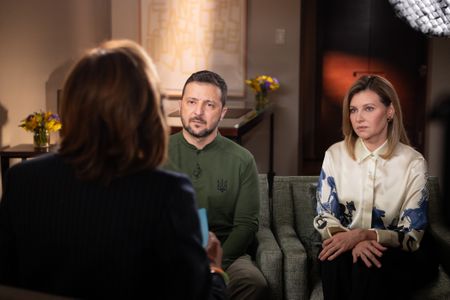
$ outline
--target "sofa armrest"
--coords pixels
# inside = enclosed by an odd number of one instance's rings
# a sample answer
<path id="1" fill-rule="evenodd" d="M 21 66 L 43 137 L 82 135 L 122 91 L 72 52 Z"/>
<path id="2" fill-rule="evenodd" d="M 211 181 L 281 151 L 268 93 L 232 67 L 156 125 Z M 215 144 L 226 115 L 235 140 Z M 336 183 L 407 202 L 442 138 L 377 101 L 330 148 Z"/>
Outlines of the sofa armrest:
<path id="1" fill-rule="evenodd" d="M 308 282 L 307 277 L 308 272 L 307 269 L 307 254 L 305 248 L 298 237 L 293 227 L 287 224 L 281 224 L 276 227 L 276 232 L 283 255 L 284 283 L 284 289 L 285 299 L 307 299 L 309 291 L 306 283 Z"/>
<path id="2" fill-rule="evenodd" d="M 450 253 L 450 229 L 447 225 L 445 221 L 442 207 L 442 203 L 443 199 L 441 198 L 438 178 L 431 176 L 428 179 L 427 186 L 429 193 L 429 209 L 428 213 L 429 221 L 429 230 L 435 241 L 436 245 L 436 250 L 439 257 L 439 261 L 442 267 L 447 274 L 450 275 L 450 256 L 447 254 Z"/>
<path id="3" fill-rule="evenodd" d="M 256 238 L 258 242 L 258 247 L 256 253 L 256 264 L 263 274 L 267 281 L 271 292 L 271 299 L 278 300 L 282 300 L 282 252 L 278 245 L 272 232 L 269 228 L 260 228 L 256 234 Z"/>
<path id="4" fill-rule="evenodd" d="M 446 226 L 444 222 L 431 222 L 430 227 L 430 232 L 434 239 L 437 247 L 436 247 L 439 257 L 439 261 L 443 268 L 446 273 L 450 276 L 450 255 L 449 257 L 450 249 L 450 229 Z"/>

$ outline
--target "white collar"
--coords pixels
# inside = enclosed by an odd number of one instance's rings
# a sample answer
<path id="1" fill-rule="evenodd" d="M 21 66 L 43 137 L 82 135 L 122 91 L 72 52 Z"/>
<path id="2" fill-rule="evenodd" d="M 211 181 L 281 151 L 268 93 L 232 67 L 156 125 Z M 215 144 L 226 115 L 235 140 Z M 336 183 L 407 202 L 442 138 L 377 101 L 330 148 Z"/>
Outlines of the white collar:
<path id="1" fill-rule="evenodd" d="M 378 158 L 382 154 L 386 153 L 388 145 L 387 140 L 380 146 L 376 149 L 374 151 L 370 151 L 366 146 L 362 140 L 359 137 L 355 143 L 355 156 L 358 163 L 363 161 L 364 160 L 369 157 L 374 157 Z"/>

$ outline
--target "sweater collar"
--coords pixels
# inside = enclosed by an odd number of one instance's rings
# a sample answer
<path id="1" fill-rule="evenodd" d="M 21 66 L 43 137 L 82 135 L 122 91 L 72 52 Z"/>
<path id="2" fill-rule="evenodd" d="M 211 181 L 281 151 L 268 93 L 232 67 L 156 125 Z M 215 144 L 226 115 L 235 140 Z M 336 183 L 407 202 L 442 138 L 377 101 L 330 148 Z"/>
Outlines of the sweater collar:
<path id="1" fill-rule="evenodd" d="M 203 149 L 199 149 L 194 145 L 189 143 L 185 138 L 182 133 L 181 131 L 180 133 L 181 137 L 181 141 L 183 145 L 184 145 L 190 149 L 197 151 L 202 151 L 214 148 L 219 142 L 219 140 L 221 136 L 220 132 L 217 133 L 217 135 L 213 141 L 206 145 Z"/>

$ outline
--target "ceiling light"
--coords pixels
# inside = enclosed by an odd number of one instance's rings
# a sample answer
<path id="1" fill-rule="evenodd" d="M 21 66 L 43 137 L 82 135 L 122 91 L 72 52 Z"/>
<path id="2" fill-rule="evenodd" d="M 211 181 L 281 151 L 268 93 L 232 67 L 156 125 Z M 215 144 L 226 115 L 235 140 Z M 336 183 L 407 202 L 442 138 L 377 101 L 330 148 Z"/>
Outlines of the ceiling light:
<path id="1" fill-rule="evenodd" d="M 389 0 L 395 11 L 398 16 L 409 23 L 411 27 L 425 34 L 435 36 L 450 36 L 450 0 Z"/>

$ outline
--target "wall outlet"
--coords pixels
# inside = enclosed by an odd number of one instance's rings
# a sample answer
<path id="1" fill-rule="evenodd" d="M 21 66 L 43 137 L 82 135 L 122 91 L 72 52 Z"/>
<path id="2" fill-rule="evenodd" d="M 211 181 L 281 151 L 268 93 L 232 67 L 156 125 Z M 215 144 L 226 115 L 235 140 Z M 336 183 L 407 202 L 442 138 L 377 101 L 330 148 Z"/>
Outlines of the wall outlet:
<path id="1" fill-rule="evenodd" d="M 285 40 L 286 30 L 283 28 L 277 28 L 275 31 L 275 44 L 281 45 L 285 44 Z"/>

